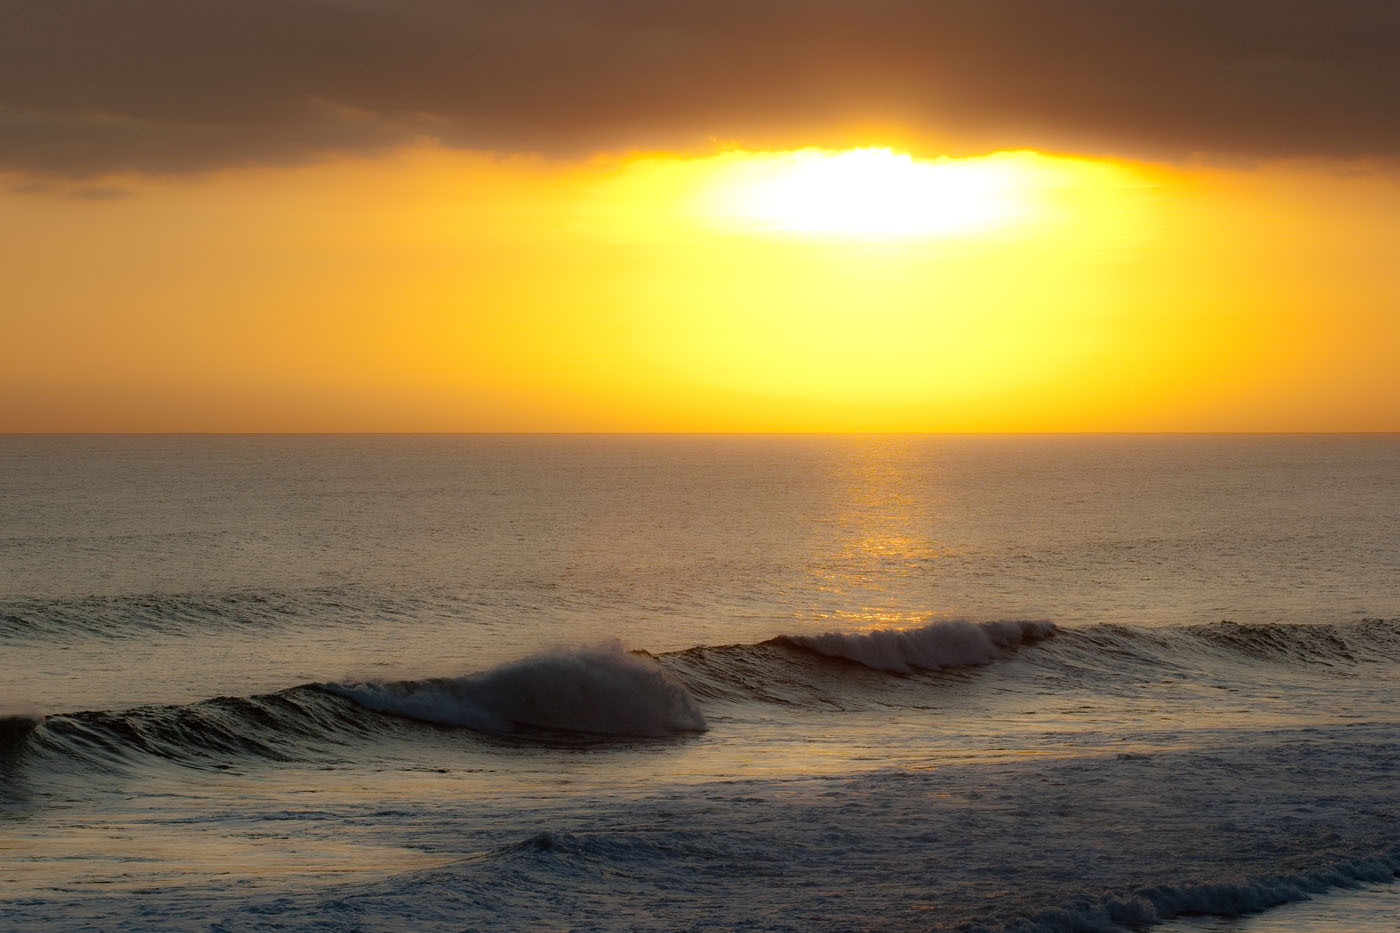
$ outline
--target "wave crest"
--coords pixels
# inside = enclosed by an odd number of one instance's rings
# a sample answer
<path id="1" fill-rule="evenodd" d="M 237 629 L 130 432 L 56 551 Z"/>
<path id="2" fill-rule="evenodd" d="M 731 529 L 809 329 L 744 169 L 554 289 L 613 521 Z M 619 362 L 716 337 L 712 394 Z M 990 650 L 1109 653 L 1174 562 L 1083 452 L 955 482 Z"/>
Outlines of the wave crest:
<path id="1" fill-rule="evenodd" d="M 0 703 L 0 752 L 18 747 L 46 718 L 33 704 Z"/>
<path id="2" fill-rule="evenodd" d="M 460 677 L 386 683 L 374 682 L 317 685 L 372 711 L 433 723 L 503 734 L 535 730 L 624 737 L 659 737 L 705 731 L 708 726 L 694 698 L 649 656 L 629 652 L 617 641 L 591 647 L 540 654 L 481 673 Z"/>
<path id="3" fill-rule="evenodd" d="M 1001 621 L 981 623 L 962 621 L 940 621 L 917 628 L 901 630 L 878 630 L 855 634 L 829 633 L 814 636 L 802 635 L 784 635 L 778 640 L 831 657 L 843 658 L 873 669 L 899 673 L 947 668 L 984 665 L 1003 658 L 1020 645 L 1034 643 L 1056 634 L 1056 628 L 1050 621 Z"/>

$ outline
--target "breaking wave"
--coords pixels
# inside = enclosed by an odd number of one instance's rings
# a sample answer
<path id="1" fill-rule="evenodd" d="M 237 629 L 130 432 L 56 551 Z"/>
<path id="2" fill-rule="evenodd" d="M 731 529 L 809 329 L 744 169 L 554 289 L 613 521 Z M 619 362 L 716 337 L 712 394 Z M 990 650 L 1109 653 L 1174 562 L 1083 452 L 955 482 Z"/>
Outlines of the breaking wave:
<path id="1" fill-rule="evenodd" d="M 618 641 L 594 647 L 536 655 L 483 673 L 461 677 L 387 683 L 322 684 L 320 688 L 370 710 L 431 723 L 502 734 L 536 730 L 606 736 L 654 738 L 705 731 L 708 725 L 694 698 L 649 656 L 627 652 Z"/>
<path id="2" fill-rule="evenodd" d="M 1279 666 L 1318 669 L 1400 661 L 1400 620 L 1370 619 L 1341 625 L 1292 626 L 1219 624 L 1170 628 L 1139 628 L 1115 624 L 1060 630 L 1047 621 L 939 622 L 917 628 L 848 634 L 783 635 L 761 643 L 696 648 L 656 655 L 626 650 L 619 642 L 543 653 L 461 677 L 385 682 L 310 683 L 266 695 L 218 697 L 190 704 L 45 715 L 30 707 L 0 707 L 0 761 L 92 765 L 108 771 L 144 758 L 201 768 L 234 768 L 242 761 L 337 761 L 362 755 L 364 743 L 397 738 L 422 744 L 427 726 L 456 728 L 517 743 L 588 743 L 683 736 L 706 731 L 705 704 L 759 703 L 829 712 L 901 705 L 926 709 L 932 692 L 956 683 L 975 691 L 984 676 L 1034 692 L 1054 692 L 1069 672 L 1082 684 L 1096 676 L 1105 690 L 1136 680 L 1155 681 L 1167 670 L 1179 676 L 1272 677 Z"/>
<path id="3" fill-rule="evenodd" d="M 19 747 L 30 733 L 44 721 L 44 716 L 32 704 L 12 705 L 0 704 L 0 752 Z"/>
<path id="4" fill-rule="evenodd" d="M 268 694 L 245 697 L 219 697 L 195 703 L 80 712 L 43 717 L 37 710 L 10 713 L 0 710 L 0 745 L 12 760 L 20 757 L 40 767 L 45 761 L 63 770 L 78 764 L 109 772 L 146 761 L 222 770 L 250 762 L 336 762 L 353 756 L 364 743 L 396 739 L 423 742 L 422 724 L 457 727 L 526 742 L 661 738 L 705 731 L 707 725 L 696 699 L 652 658 L 612 644 L 541 654 L 470 676 L 412 681 L 307 684 Z"/>
<path id="5" fill-rule="evenodd" d="M 898 673 L 985 665 L 1007 657 L 1016 647 L 1040 641 L 1054 634 L 1056 627 L 1048 621 L 1003 621 L 980 623 L 961 621 L 942 621 L 907 630 L 878 630 L 856 634 L 829 633 L 813 636 L 782 636 L 777 640 L 831 657 L 848 659 L 873 669 Z"/>

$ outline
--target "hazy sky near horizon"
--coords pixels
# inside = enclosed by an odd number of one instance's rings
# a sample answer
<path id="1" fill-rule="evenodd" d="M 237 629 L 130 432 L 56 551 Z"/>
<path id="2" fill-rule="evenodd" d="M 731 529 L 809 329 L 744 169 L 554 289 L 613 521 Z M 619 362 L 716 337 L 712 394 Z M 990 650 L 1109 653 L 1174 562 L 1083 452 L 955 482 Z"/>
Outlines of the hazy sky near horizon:
<path id="1" fill-rule="evenodd" d="M 11 353 L 0 381 L 0 430 L 1400 430 L 1400 42 L 1400 5 L 1359 0 L 1065 0 L 577 2 L 57 0 L 0 0 L 0 308 Z"/>

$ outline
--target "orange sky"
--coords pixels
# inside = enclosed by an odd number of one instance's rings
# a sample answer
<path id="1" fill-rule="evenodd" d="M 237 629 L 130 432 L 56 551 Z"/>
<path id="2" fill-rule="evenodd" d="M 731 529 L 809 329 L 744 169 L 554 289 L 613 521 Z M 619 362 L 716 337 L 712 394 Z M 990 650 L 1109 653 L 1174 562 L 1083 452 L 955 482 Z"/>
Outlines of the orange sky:
<path id="1" fill-rule="evenodd" d="M 7 353 L 0 379 L 0 431 L 683 431 L 1400 430 L 1400 261 L 1400 186 L 1391 175 L 1323 161 L 1186 167 L 1013 152 L 958 160 L 905 161 L 898 154 L 768 153 L 732 149 L 576 159 L 510 158 L 424 146 L 287 168 L 248 168 L 173 177 L 131 175 L 0 188 L 0 289 Z"/>

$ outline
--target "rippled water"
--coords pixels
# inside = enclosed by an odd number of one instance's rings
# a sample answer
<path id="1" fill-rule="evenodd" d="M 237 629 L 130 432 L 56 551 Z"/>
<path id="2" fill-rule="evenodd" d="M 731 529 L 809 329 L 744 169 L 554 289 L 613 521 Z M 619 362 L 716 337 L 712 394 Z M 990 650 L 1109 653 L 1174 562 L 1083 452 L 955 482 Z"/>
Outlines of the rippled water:
<path id="1" fill-rule="evenodd" d="M 1393 686 L 1400 671 L 1400 436 L 641 437 L 0 437 L 0 927 L 268 929 L 639 927 L 1113 929 L 1202 914 L 1285 918 L 1299 897 L 1388 880 L 1400 865 L 1400 723 Z M 1330 917 L 1362 916 L 1331 892 Z"/>

